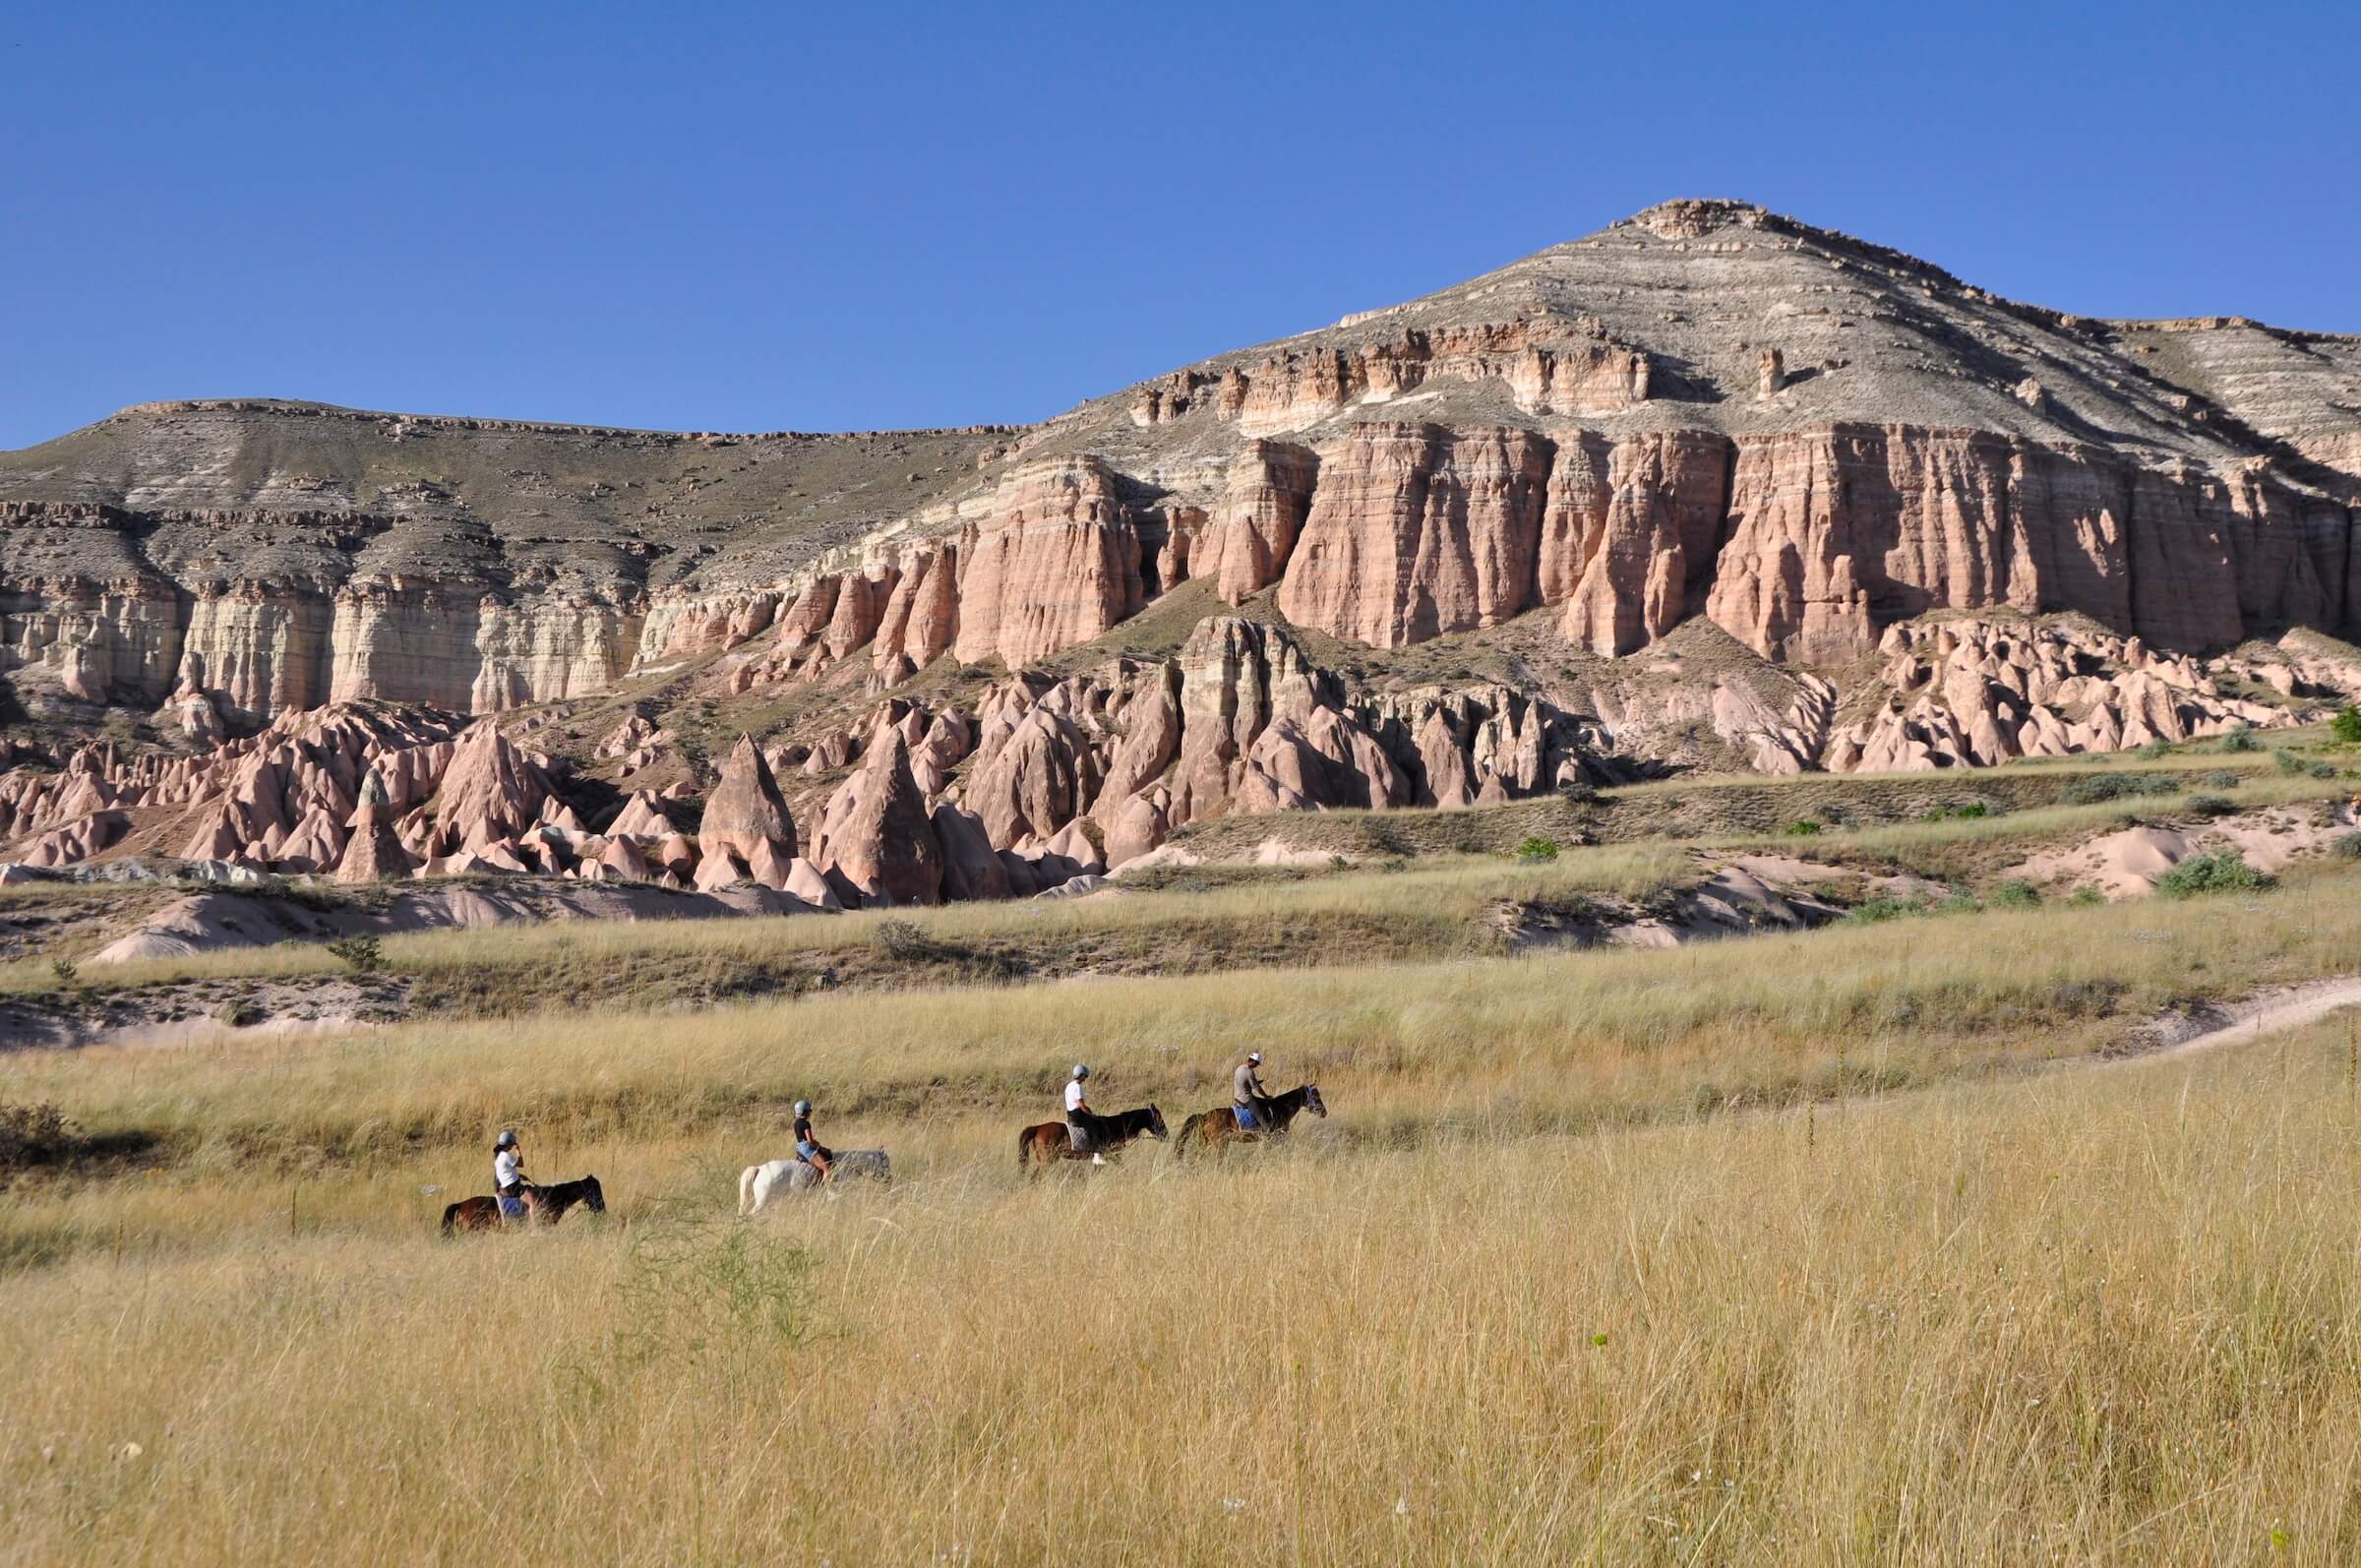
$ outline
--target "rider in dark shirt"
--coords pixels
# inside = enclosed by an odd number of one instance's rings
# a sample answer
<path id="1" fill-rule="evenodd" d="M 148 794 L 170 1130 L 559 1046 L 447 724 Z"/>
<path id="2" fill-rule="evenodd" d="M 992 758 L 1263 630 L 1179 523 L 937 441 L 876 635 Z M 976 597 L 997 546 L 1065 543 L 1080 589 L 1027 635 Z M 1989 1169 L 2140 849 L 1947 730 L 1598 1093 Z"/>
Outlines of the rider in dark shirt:
<path id="1" fill-rule="evenodd" d="M 815 1167 L 823 1181 L 828 1178 L 833 1155 L 831 1151 L 818 1143 L 814 1132 L 811 1115 L 813 1108 L 810 1101 L 797 1101 L 793 1132 L 798 1156 Z"/>

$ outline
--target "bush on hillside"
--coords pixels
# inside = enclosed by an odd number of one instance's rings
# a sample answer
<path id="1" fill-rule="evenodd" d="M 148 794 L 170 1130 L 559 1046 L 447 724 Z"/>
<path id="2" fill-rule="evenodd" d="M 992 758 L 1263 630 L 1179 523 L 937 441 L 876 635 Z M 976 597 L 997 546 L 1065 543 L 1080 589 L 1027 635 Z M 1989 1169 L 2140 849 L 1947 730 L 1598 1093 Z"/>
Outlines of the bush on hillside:
<path id="1" fill-rule="evenodd" d="M 1555 861 L 1560 853 L 1560 846 L 1555 839 L 1542 835 L 1532 835 L 1523 840 L 1518 847 L 1516 854 L 1519 861 L 1527 863 L 1543 863 Z"/>
<path id="2" fill-rule="evenodd" d="M 2289 751 L 2281 750 L 2273 753 L 2275 762 L 2280 772 L 2288 775 L 2326 780 L 2337 777 L 2337 769 L 2333 763 L 2321 759 L 2303 757 Z"/>
<path id="3" fill-rule="evenodd" d="M 2185 898 L 2206 894 L 2266 891 L 2276 885 L 2275 878 L 2247 865 L 2235 851 L 2226 850 L 2189 857 L 2157 878 L 2155 890 L 2166 897 Z"/>
<path id="4" fill-rule="evenodd" d="M 380 939 L 374 935 L 361 935 L 333 940 L 327 944 L 327 950 L 357 974 L 371 974 L 385 967 Z"/>
<path id="5" fill-rule="evenodd" d="M 72 1125 L 53 1103 L 23 1105 L 0 1102 L 0 1172 L 52 1163 L 66 1155 L 73 1141 Z"/>
<path id="6" fill-rule="evenodd" d="M 934 949 L 923 930 L 914 922 L 896 919 L 881 922 L 874 933 L 878 945 L 889 957 L 899 961 L 915 961 L 933 957 Z"/>
<path id="7" fill-rule="evenodd" d="M 2072 907 L 2091 907 L 2105 904 L 2107 900 L 2103 891 L 2094 885 L 2085 884 L 2076 888 L 2066 902 Z"/>
<path id="8" fill-rule="evenodd" d="M 2200 782 L 2214 789 L 2238 788 L 2243 782 L 2243 776 L 2234 769 L 2213 769 L 2201 776 Z"/>
<path id="9" fill-rule="evenodd" d="M 2261 744 L 2255 735 L 2252 726 L 2243 722 L 2235 725 L 2221 737 L 2218 746 L 2219 752 L 2233 754 L 2261 751 Z"/>
<path id="10" fill-rule="evenodd" d="M 2118 799 L 2172 793 L 2179 786 L 2169 775 L 2143 775 L 2127 773 L 2099 773 L 2077 779 L 2065 789 L 2061 798 L 2067 805 L 2090 805 Z"/>
<path id="11" fill-rule="evenodd" d="M 2039 891 L 2031 881 L 2022 878 L 2011 878 L 2002 881 L 1993 890 L 1990 901 L 1994 906 L 2004 908 L 2028 908 L 2037 906 L 2040 901 Z"/>
<path id="12" fill-rule="evenodd" d="M 1816 820 L 1805 818 L 1791 821 L 1782 830 L 1785 836 L 1816 836 L 1822 831 L 1822 823 Z"/>
<path id="13" fill-rule="evenodd" d="M 1906 899 L 1882 893 L 1865 900 L 1847 913 L 1846 923 L 1855 925 L 1873 925 L 1898 919 L 1927 915 L 1930 909 L 1929 901 L 1923 897 Z"/>
<path id="14" fill-rule="evenodd" d="M 2136 750 L 2134 754 L 2139 758 L 2145 760 L 2158 760 L 2172 752 L 2172 743 L 2159 739 L 2146 744 Z"/>
<path id="15" fill-rule="evenodd" d="M 2197 794 L 2190 797 L 2187 803 L 2187 810 L 2195 814 L 2211 817 L 2229 814 L 2237 810 L 2235 803 L 2226 797 L 2209 794 Z"/>
<path id="16" fill-rule="evenodd" d="M 2331 853 L 2336 858 L 2344 860 L 2361 860 L 2361 832 L 2347 832 L 2336 837 L 2331 844 Z"/>
<path id="17" fill-rule="evenodd" d="M 2349 702 L 2339 709 L 2332 722 L 2331 729 L 2336 741 L 2346 745 L 2361 744 L 2361 708 Z"/>

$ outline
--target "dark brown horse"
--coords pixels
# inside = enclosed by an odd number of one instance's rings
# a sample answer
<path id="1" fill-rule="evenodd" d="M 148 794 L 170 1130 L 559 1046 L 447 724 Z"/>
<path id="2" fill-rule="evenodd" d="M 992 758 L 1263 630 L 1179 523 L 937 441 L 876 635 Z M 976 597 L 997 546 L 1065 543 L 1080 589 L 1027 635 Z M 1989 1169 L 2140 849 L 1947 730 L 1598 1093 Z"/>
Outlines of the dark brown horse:
<path id="1" fill-rule="evenodd" d="M 1201 1147 L 1218 1156 L 1233 1144 L 1260 1143 L 1267 1136 L 1284 1135 L 1297 1116 L 1306 1110 L 1323 1118 L 1328 1115 L 1315 1083 L 1307 1083 L 1262 1102 L 1259 1108 L 1267 1126 L 1251 1132 L 1239 1127 L 1233 1109 L 1226 1107 L 1194 1115 L 1185 1120 L 1174 1145 L 1174 1158 L 1183 1158 L 1192 1147 Z"/>
<path id="2" fill-rule="evenodd" d="M 1144 1134 L 1161 1140 L 1167 1137 L 1167 1126 L 1158 1107 L 1151 1105 L 1106 1116 L 1088 1116 L 1087 1120 L 1095 1147 L 1091 1150 L 1073 1150 L 1065 1121 L 1045 1122 L 1026 1127 L 1019 1133 L 1019 1167 L 1036 1176 L 1052 1162 L 1062 1160 L 1089 1161 L 1094 1153 L 1111 1159 L 1135 1138 Z"/>
<path id="3" fill-rule="evenodd" d="M 594 1175 L 573 1181 L 544 1186 L 523 1183 L 521 1194 L 529 1223 L 556 1225 L 568 1210 L 578 1204 L 597 1214 L 605 1212 L 602 1189 Z M 499 1229 L 504 1223 L 496 1196 L 476 1196 L 451 1204 L 445 1211 L 441 1226 L 442 1234 L 449 1236 L 458 1230 Z"/>

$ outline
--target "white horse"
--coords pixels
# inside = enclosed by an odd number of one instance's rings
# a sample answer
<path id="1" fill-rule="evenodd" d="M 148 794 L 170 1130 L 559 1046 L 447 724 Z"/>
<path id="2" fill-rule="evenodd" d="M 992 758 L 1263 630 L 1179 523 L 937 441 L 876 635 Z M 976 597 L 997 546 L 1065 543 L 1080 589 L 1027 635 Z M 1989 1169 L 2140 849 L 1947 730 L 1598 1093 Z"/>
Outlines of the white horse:
<path id="1" fill-rule="evenodd" d="M 800 1158 L 774 1160 L 745 1169 L 740 1178 L 741 1216 L 757 1213 L 780 1193 L 810 1190 L 821 1185 L 817 1169 Z M 853 1179 L 890 1180 L 890 1161 L 882 1149 L 840 1151 L 833 1157 L 831 1184 Z"/>

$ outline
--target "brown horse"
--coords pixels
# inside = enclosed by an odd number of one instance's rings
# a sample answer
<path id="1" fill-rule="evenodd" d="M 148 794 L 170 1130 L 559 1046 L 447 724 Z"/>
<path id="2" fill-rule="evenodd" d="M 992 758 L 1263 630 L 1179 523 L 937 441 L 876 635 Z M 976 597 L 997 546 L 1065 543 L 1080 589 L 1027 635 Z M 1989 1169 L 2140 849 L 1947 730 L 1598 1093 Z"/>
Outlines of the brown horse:
<path id="1" fill-rule="evenodd" d="M 1144 1134 L 1161 1140 L 1167 1137 L 1167 1125 L 1158 1108 L 1152 1105 L 1108 1116 L 1088 1117 L 1096 1147 L 1090 1151 L 1073 1150 L 1065 1121 L 1045 1122 L 1026 1127 L 1018 1134 L 1019 1167 L 1036 1176 L 1052 1162 L 1062 1160 L 1089 1161 L 1094 1153 L 1112 1159 L 1134 1138 Z"/>
<path id="2" fill-rule="evenodd" d="M 526 1223 L 557 1224 L 568 1210 L 578 1204 L 593 1212 L 604 1213 L 603 1190 L 594 1175 L 573 1181 L 543 1187 L 524 1182 L 521 1194 L 527 1213 Z M 500 1229 L 504 1224 L 496 1196 L 478 1196 L 453 1203 L 445 1210 L 441 1225 L 442 1234 L 449 1236 L 458 1230 Z"/>
<path id="3" fill-rule="evenodd" d="M 1234 1144 L 1261 1143 L 1266 1136 L 1284 1135 L 1297 1116 L 1306 1110 L 1323 1118 L 1328 1115 L 1315 1083 L 1308 1083 L 1260 1103 L 1267 1126 L 1255 1132 L 1240 1128 L 1232 1108 L 1222 1108 L 1193 1115 L 1184 1121 L 1174 1147 L 1175 1159 L 1184 1157 L 1191 1147 L 1201 1146 L 1217 1156 Z"/>

